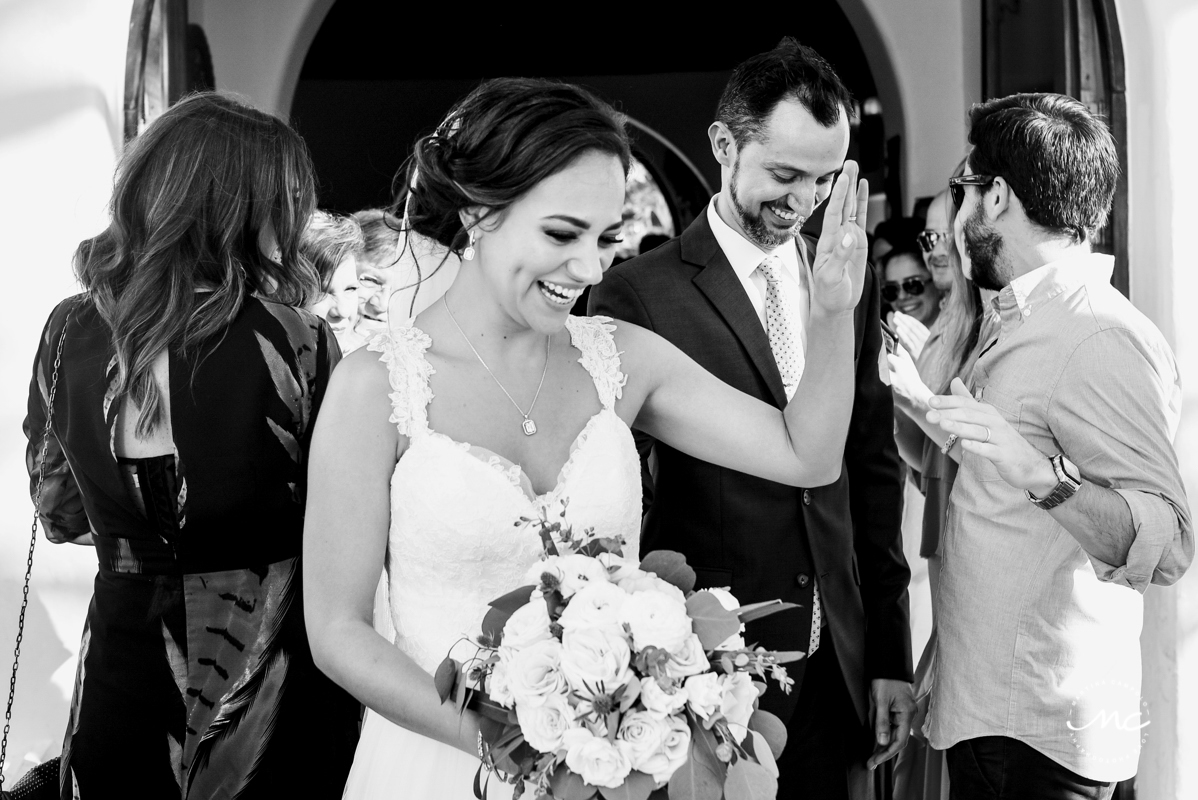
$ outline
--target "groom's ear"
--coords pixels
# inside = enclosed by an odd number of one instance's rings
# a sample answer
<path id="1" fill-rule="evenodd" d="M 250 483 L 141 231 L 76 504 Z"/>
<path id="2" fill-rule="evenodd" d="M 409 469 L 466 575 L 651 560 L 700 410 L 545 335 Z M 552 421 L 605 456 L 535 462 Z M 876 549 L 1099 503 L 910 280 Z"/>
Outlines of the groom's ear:
<path id="1" fill-rule="evenodd" d="M 714 157 L 721 166 L 731 169 L 735 161 L 737 149 L 735 139 L 730 130 L 721 121 L 715 121 L 709 126 L 708 133 Z"/>

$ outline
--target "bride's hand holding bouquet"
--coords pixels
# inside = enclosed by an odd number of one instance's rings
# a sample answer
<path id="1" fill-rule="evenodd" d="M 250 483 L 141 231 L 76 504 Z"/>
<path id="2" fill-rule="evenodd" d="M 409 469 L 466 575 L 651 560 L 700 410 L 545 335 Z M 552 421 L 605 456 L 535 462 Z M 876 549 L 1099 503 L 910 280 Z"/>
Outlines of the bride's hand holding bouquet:
<path id="1" fill-rule="evenodd" d="M 695 575 L 680 554 L 658 550 L 639 563 L 623 557 L 622 542 L 541 518 L 518 523 L 539 526 L 546 556 L 525 575 L 527 584 L 494 601 L 483 622 L 478 654 L 464 665 L 447 658 L 435 676 L 442 702 L 453 700 L 461 711 L 469 707 L 485 719 L 478 740 L 480 766 L 474 793 L 483 798 L 490 771 L 516 786 L 516 797 L 531 789 L 533 799 L 586 800 L 598 794 L 606 800 L 774 798 L 777 788 L 775 758 L 785 744 L 785 728 L 777 718 L 756 708 L 768 675 L 788 692 L 792 684 L 782 664 L 802 658 L 802 652 L 781 653 L 745 646 L 744 623 L 795 606 L 777 601 L 742 607 L 726 589 L 694 590 Z"/>

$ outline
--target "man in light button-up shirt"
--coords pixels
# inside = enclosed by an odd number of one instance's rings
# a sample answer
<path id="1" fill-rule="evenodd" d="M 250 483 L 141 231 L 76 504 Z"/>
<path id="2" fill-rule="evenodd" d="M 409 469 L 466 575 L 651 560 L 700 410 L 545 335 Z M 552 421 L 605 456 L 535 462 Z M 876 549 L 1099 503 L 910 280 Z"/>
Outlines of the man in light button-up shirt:
<path id="1" fill-rule="evenodd" d="M 1089 240 L 1107 216 L 1118 170 L 1114 144 L 1104 124 L 1077 102 L 1057 95 L 1019 95 L 974 107 L 969 168 L 954 192 L 961 206 L 955 230 L 971 277 L 980 286 L 998 291 L 999 334 L 976 363 L 973 398 L 958 381 L 951 397 L 933 399 L 928 420 L 941 426 L 962 461 L 946 522 L 939 607 L 938 671 L 927 726 L 932 746 L 947 750 L 954 796 L 1000 798 L 1109 798 L 1115 781 L 1134 776 L 1148 711 L 1140 700 L 1140 649 L 1144 593 L 1150 583 L 1171 584 L 1182 575 L 1193 557 L 1192 524 L 1172 442 L 1180 414 L 1180 386 L 1174 357 L 1157 328 L 1109 284 L 1114 259 L 1090 252 Z"/>

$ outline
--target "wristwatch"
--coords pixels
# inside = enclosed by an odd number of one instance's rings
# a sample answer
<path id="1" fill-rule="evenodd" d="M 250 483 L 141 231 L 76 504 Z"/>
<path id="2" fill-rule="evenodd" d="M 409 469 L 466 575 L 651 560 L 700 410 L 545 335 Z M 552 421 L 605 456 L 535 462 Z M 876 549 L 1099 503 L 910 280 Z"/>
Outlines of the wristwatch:
<path id="1" fill-rule="evenodd" d="M 1081 487 L 1081 477 L 1078 468 L 1061 453 L 1049 458 L 1059 482 L 1048 495 L 1043 498 L 1038 498 L 1029 491 L 1025 492 L 1029 500 L 1041 509 L 1049 510 L 1058 506 L 1073 496 Z"/>

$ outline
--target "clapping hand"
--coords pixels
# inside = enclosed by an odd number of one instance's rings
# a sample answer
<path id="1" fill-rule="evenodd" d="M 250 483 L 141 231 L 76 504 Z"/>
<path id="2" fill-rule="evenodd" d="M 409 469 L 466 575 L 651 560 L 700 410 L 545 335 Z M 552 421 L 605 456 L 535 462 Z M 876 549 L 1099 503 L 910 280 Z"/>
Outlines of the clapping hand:
<path id="1" fill-rule="evenodd" d="M 857 305 L 862 292 L 868 249 L 867 237 L 865 231 L 868 201 L 868 181 L 857 179 L 859 171 L 856 162 L 848 159 L 836 181 L 824 213 L 823 226 L 816 250 L 813 266 L 812 306 L 829 315 L 834 315 L 852 311 Z"/>
<path id="2" fill-rule="evenodd" d="M 1018 433 L 994 406 L 975 400 L 960 378 L 952 380 L 950 396 L 933 396 L 929 402 L 931 409 L 927 414 L 927 421 L 938 425 L 944 430 L 959 437 L 963 449 L 986 459 L 992 463 L 1002 479 L 1016 489 L 1038 492 L 1056 485 L 1057 481 L 1048 458 Z"/>
<path id="3" fill-rule="evenodd" d="M 926 411 L 929 401 L 933 394 L 923 381 L 919 374 L 913 359 L 904 346 L 898 345 L 892 353 L 887 355 L 887 361 L 889 366 L 891 385 L 896 405 L 906 413 Z"/>
<path id="4" fill-rule="evenodd" d="M 911 355 L 912 359 L 919 359 L 923 349 L 930 335 L 928 328 L 921 322 L 915 318 L 901 312 L 895 311 L 890 314 L 890 324 L 894 329 L 900 343 Z"/>

